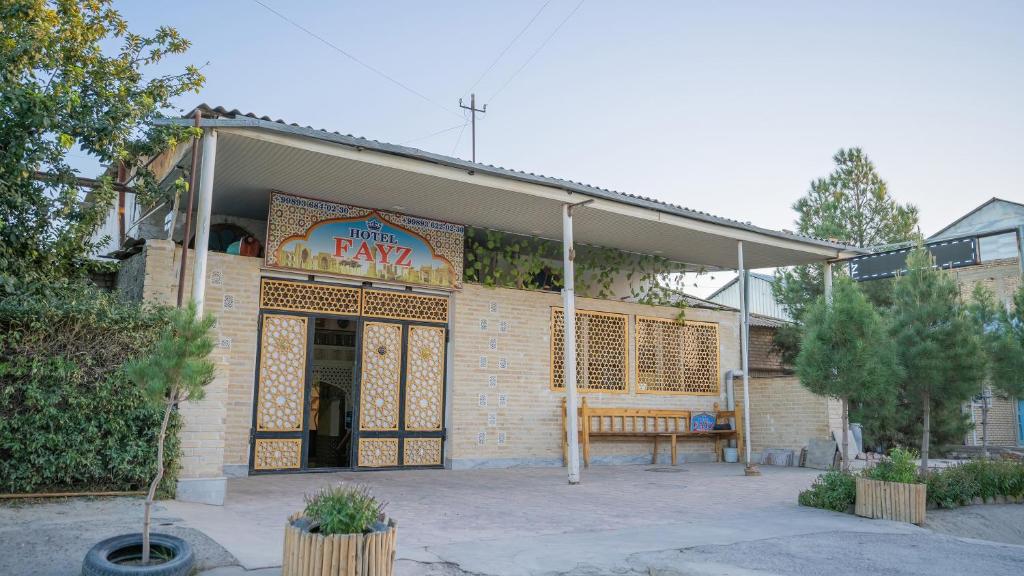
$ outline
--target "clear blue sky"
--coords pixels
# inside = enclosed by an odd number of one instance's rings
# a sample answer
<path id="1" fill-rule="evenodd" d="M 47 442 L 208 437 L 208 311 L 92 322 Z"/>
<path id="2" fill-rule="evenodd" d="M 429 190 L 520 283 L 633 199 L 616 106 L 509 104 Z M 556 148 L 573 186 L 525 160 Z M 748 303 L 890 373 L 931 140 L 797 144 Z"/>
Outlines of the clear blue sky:
<path id="1" fill-rule="evenodd" d="M 992 196 L 1024 201 L 1024 2 L 663 2 L 587 0 L 500 94 L 493 96 L 576 6 L 579 0 L 552 0 L 529 28 L 474 89 L 489 111 L 478 124 L 478 160 L 656 198 L 773 228 L 793 228 L 792 203 L 807 190 L 809 180 L 829 173 L 832 155 L 839 147 L 862 146 L 875 162 L 895 198 L 919 205 L 923 232 L 930 233 Z M 428 98 L 430 103 L 369 71 L 249 0 L 186 1 L 118 3 L 134 31 L 145 31 L 161 24 L 173 25 L 194 43 L 189 55 L 169 64 L 205 63 L 206 89 L 179 102 L 186 109 L 201 101 L 370 138 L 469 158 L 469 131 L 452 130 L 430 138 L 418 138 L 462 123 L 457 103 L 545 1 L 349 2 L 262 0 L 271 7 Z"/>

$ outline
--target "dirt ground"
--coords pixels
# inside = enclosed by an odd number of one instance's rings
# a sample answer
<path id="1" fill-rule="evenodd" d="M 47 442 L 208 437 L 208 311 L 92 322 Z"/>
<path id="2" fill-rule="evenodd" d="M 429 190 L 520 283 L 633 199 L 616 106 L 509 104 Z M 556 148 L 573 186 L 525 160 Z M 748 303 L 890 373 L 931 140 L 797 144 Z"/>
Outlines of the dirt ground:
<path id="1" fill-rule="evenodd" d="M 144 501 L 140 498 L 76 498 L 64 499 L 0 501 L 0 576 L 68 576 L 80 574 L 82 561 L 88 550 L 96 543 L 111 536 L 141 531 Z M 167 533 L 183 538 L 193 546 L 200 568 L 204 570 L 236 564 L 235 558 L 210 538 L 196 530 L 173 525 L 180 519 L 169 516 L 164 506 L 158 503 L 154 510 L 153 531 Z"/>
<path id="2" fill-rule="evenodd" d="M 925 527 L 933 531 L 963 538 L 969 538 L 1024 546 L 1024 504 L 999 504 L 969 506 L 948 510 L 927 510 Z M 1024 574 L 1024 566 L 1020 570 Z"/>

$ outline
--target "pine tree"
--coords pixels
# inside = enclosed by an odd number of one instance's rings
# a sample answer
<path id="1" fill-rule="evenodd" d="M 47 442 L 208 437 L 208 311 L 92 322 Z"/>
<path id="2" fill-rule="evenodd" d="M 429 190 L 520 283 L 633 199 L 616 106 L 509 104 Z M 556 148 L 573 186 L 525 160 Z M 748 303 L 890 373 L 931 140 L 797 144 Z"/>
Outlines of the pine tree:
<path id="1" fill-rule="evenodd" d="M 976 394 L 984 377 L 985 362 L 981 338 L 969 316 L 954 279 L 946 272 L 934 268 L 932 256 L 920 245 L 908 255 L 906 273 L 897 278 L 894 287 L 891 315 L 891 330 L 900 361 L 905 371 L 900 383 L 904 398 L 919 403 L 921 412 L 921 474 L 927 474 L 931 434 L 936 426 L 930 419 L 936 407 L 960 406 Z"/>
<path id="2" fill-rule="evenodd" d="M 831 304 L 820 296 L 807 310 L 801 348 L 796 360 L 796 370 L 802 385 L 817 394 L 839 398 L 842 403 L 842 470 L 848 470 L 850 461 L 848 448 L 849 408 L 850 399 L 855 396 L 864 400 L 882 399 L 889 396 L 902 374 L 889 335 L 879 314 L 856 285 L 848 278 L 839 278 L 835 284 Z"/>
<path id="3" fill-rule="evenodd" d="M 128 365 L 125 370 L 129 378 L 144 389 L 151 401 L 158 403 L 164 407 L 164 415 L 158 438 L 156 473 L 149 487 L 144 509 L 142 563 L 148 563 L 150 555 L 150 537 L 151 511 L 156 491 L 164 475 L 164 444 L 171 414 L 179 403 L 189 400 L 201 400 L 204 395 L 204 387 L 214 379 L 215 367 L 208 357 L 215 345 L 209 333 L 215 319 L 211 315 L 199 316 L 195 302 L 190 302 L 188 306 L 170 311 L 168 325 L 149 355 Z"/>
<path id="4" fill-rule="evenodd" d="M 900 204 L 889 195 L 886 183 L 877 172 L 869 157 L 859 148 L 839 149 L 833 157 L 835 168 L 827 177 L 812 181 L 808 192 L 792 206 L 798 214 L 797 229 L 800 234 L 832 239 L 857 247 L 868 247 L 907 241 L 917 238 L 918 216 L 917 208 L 908 204 Z M 802 322 L 804 311 L 823 292 L 823 267 L 818 264 L 778 270 L 773 288 L 777 301 L 784 306 L 798 323 Z M 799 327 L 777 330 L 776 344 L 786 361 L 792 361 L 799 350 Z M 888 305 L 891 283 L 883 279 L 861 287 L 871 301 L 880 306 Z"/>

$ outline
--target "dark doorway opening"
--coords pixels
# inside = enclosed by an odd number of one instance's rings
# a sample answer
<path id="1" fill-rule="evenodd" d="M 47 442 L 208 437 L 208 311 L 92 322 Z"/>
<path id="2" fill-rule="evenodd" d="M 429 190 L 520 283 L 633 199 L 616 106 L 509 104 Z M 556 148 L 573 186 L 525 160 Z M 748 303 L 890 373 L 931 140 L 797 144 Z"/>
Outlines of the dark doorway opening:
<path id="1" fill-rule="evenodd" d="M 329 318 L 315 318 L 313 353 L 309 400 L 309 415 L 306 440 L 308 468 L 342 468 L 351 466 L 354 386 L 356 375 L 356 341 L 357 321 L 349 319 Z"/>

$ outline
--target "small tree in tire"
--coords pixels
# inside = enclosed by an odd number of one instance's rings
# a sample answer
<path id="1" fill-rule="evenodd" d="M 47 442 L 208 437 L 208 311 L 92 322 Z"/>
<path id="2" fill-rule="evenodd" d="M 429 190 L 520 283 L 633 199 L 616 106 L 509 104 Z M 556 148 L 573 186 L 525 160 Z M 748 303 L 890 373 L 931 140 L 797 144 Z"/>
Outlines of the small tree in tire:
<path id="1" fill-rule="evenodd" d="M 164 413 L 158 437 L 156 473 L 149 487 L 144 507 L 143 538 L 141 564 L 148 564 L 150 560 L 150 532 L 152 507 L 157 489 L 164 475 L 164 446 L 170 416 L 180 402 L 201 399 L 204 395 L 204 387 L 213 380 L 216 366 L 207 358 L 215 345 L 209 333 L 215 319 L 209 315 L 200 315 L 194 301 L 185 308 L 180 308 L 170 312 L 168 325 L 155 345 L 151 354 L 128 365 L 126 369 L 129 378 L 142 387 L 151 401 L 163 403 Z"/>

